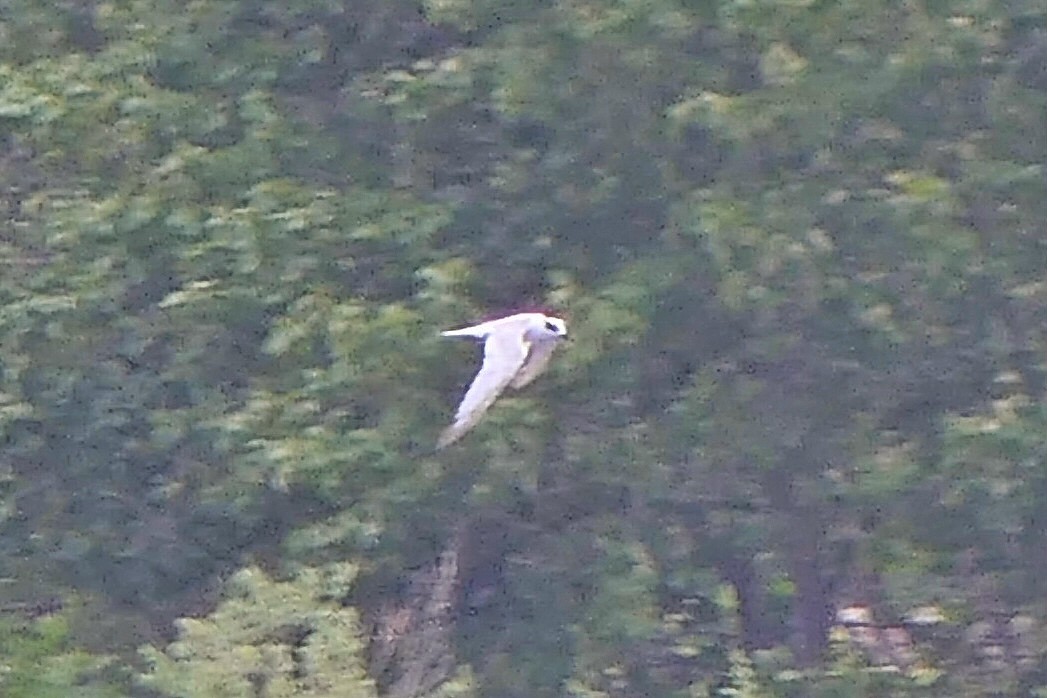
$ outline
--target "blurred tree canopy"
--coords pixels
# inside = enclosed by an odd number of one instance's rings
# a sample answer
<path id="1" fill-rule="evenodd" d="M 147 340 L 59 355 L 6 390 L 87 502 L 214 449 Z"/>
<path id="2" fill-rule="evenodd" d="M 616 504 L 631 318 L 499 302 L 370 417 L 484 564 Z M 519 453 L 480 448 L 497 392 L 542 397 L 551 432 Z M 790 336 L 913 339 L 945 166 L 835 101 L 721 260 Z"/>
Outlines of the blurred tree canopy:
<path id="1" fill-rule="evenodd" d="M 181 5 L 148 0 L 45 4 L 0 1 L 0 549 L 0 695 L 503 697 L 1047 695 L 1047 11 L 1039 0 L 918 1 L 448 0 L 203 0 Z M 460 445 L 435 453 L 433 445 L 475 367 L 475 348 L 440 340 L 438 330 L 534 305 L 557 309 L 574 335 L 540 382 L 501 401 Z"/>

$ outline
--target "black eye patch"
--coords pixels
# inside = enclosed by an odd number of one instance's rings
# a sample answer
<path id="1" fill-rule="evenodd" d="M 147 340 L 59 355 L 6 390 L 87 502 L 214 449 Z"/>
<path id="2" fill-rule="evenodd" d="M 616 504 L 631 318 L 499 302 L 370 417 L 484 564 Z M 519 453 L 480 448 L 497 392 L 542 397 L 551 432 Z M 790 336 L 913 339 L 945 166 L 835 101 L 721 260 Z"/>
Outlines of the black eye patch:
<path id="1" fill-rule="evenodd" d="M 558 328 L 552 323 L 550 322 L 546 322 L 545 324 L 545 328 L 550 331 L 554 332 L 558 332 Z"/>

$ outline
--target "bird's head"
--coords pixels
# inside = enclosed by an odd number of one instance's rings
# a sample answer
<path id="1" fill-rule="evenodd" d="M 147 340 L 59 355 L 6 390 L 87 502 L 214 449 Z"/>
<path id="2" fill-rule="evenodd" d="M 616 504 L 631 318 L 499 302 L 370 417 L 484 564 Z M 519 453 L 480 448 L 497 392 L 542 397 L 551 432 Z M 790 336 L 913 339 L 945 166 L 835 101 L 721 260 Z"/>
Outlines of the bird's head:
<path id="1" fill-rule="evenodd" d="M 540 330 L 543 335 L 560 339 L 567 339 L 567 329 L 565 321 L 560 318 L 547 315 L 541 314 L 538 321 L 542 325 Z"/>

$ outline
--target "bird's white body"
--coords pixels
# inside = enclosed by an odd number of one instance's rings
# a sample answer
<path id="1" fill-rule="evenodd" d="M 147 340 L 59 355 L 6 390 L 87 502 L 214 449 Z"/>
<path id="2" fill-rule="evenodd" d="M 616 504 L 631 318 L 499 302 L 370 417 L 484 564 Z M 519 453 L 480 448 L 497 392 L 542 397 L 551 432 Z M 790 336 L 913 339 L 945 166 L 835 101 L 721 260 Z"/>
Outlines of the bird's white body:
<path id="1" fill-rule="evenodd" d="M 554 348 L 567 334 L 566 325 L 562 319 L 538 313 L 522 313 L 468 327 L 441 332 L 444 337 L 470 337 L 484 340 L 484 357 L 482 366 L 466 393 L 457 411 L 453 424 L 444 431 L 438 442 L 438 448 L 444 448 L 457 440 L 475 425 L 506 387 L 521 388 L 533 381 L 547 366 Z"/>

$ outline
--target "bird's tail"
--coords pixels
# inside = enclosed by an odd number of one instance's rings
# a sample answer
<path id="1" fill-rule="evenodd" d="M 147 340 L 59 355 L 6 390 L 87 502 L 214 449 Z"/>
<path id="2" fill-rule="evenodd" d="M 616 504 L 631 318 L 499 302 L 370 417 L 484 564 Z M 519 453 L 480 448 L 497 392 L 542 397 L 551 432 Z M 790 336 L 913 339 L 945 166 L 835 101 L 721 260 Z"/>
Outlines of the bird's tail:
<path id="1" fill-rule="evenodd" d="M 471 337 L 482 338 L 486 336 L 486 332 L 476 327 L 461 328 L 463 329 L 445 331 L 441 332 L 441 335 L 447 337 Z"/>

